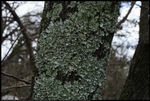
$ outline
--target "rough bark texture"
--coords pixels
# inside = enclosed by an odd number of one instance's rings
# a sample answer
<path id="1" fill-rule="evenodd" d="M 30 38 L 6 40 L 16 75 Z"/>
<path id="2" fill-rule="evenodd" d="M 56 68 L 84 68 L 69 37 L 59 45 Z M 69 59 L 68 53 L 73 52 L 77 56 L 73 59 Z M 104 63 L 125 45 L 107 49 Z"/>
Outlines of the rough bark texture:
<path id="1" fill-rule="evenodd" d="M 44 30 L 46 29 L 50 22 L 51 18 L 47 16 L 47 13 L 52 10 L 53 4 L 54 4 L 53 1 L 45 1 L 43 12 L 42 17 L 42 21 L 41 21 L 39 33 L 40 33 Z"/>
<path id="2" fill-rule="evenodd" d="M 127 79 L 125 84 L 124 89 L 122 92 L 120 99 L 127 100 L 127 99 L 132 100 L 138 99 L 139 100 L 150 99 L 149 95 L 150 77 L 150 70 L 149 65 L 150 67 L 149 61 L 150 63 L 149 56 L 149 23 L 149 17 L 148 19 L 149 8 L 146 7 L 149 7 L 149 2 L 147 1 L 142 1 L 141 13 L 140 18 L 140 29 L 139 33 L 140 35 L 139 42 L 137 47 L 133 58 L 132 61 L 130 68 L 129 75 Z"/>
<path id="3" fill-rule="evenodd" d="M 57 2 L 54 2 L 51 10 L 47 9 L 48 5 L 46 3 L 44 9 L 47 10 L 43 16 L 43 21 L 48 21 L 45 19 L 49 19 L 46 26 L 43 24 L 42 32 L 38 44 L 37 59 L 36 63 L 39 70 L 39 75 L 36 79 L 34 99 L 42 99 L 55 100 L 59 99 L 64 100 L 80 100 L 78 99 L 88 100 L 101 99 L 102 85 L 105 79 L 105 74 L 107 62 L 109 55 L 110 48 L 113 35 L 116 29 L 115 25 L 116 25 L 119 12 L 119 3 L 117 2 L 112 6 L 113 2 L 93 1 L 84 2 L 76 1 L 61 1 Z"/>

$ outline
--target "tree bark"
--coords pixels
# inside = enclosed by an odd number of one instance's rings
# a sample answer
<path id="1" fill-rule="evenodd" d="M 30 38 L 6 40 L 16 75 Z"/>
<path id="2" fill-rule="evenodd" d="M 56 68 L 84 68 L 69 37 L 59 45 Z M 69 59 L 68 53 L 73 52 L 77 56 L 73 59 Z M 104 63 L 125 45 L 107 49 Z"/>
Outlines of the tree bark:
<path id="1" fill-rule="evenodd" d="M 116 27 L 115 27 L 119 13 L 119 2 L 113 3 L 114 2 L 94 1 L 89 1 L 85 2 L 77 1 L 63 1 L 53 2 L 53 5 L 51 6 L 49 1 L 47 1 L 44 8 L 43 19 L 41 25 L 41 34 L 39 40 L 37 51 L 37 56 L 36 61 L 40 76 L 36 77 L 36 82 L 34 92 L 34 99 L 59 100 L 57 99 L 66 100 L 77 100 L 81 99 L 86 100 L 97 100 L 101 99 L 102 84 L 105 80 L 105 74 L 107 62 L 109 55 L 111 43 L 115 30 L 116 32 Z"/>
<path id="2" fill-rule="evenodd" d="M 124 90 L 123 90 L 121 95 L 120 98 L 122 100 L 133 100 L 137 99 L 138 100 L 142 100 L 146 99 L 146 100 L 150 99 L 149 95 L 150 77 L 150 70 L 149 65 L 150 67 L 149 61 L 150 63 L 149 56 L 149 23 L 149 17 L 148 19 L 149 8 L 146 7 L 149 7 L 149 1 L 142 1 L 141 13 L 140 17 L 140 21 L 139 25 L 140 27 L 139 36 L 140 36 L 138 45 L 137 47 L 133 58 L 131 64 L 128 77 L 124 86 Z"/>

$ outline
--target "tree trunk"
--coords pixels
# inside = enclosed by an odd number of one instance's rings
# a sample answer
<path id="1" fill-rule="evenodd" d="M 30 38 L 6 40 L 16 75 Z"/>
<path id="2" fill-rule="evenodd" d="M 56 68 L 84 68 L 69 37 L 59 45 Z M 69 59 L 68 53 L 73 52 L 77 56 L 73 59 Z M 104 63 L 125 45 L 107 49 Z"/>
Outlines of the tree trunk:
<path id="1" fill-rule="evenodd" d="M 39 41 L 37 51 L 37 61 L 36 61 L 39 73 L 39 75 L 36 79 L 34 94 L 34 99 L 42 99 L 55 100 L 59 99 L 64 100 L 80 100 L 78 99 L 88 100 L 101 99 L 102 85 L 105 79 L 105 74 L 107 62 L 109 55 L 111 43 L 114 33 L 113 33 L 116 29 L 115 25 L 116 25 L 119 12 L 119 2 L 114 2 L 92 1 L 85 2 L 77 1 L 59 1 L 55 2 L 47 1 L 44 8 L 43 19 L 41 25 L 40 32 L 42 32 Z M 44 22 L 46 25 L 45 27 Z"/>
<path id="2" fill-rule="evenodd" d="M 139 42 L 137 47 L 133 58 L 131 64 L 128 78 L 127 79 L 124 88 L 120 97 L 121 101 L 123 98 L 124 100 L 129 99 L 131 100 L 135 99 L 142 100 L 146 99 L 150 99 L 149 94 L 150 78 L 150 74 L 149 76 L 150 71 L 149 66 L 150 66 L 149 61 L 149 42 L 149 20 L 148 16 L 149 10 L 149 1 L 142 1 L 141 13 L 140 18 L 140 29 L 139 33 L 140 35 Z"/>

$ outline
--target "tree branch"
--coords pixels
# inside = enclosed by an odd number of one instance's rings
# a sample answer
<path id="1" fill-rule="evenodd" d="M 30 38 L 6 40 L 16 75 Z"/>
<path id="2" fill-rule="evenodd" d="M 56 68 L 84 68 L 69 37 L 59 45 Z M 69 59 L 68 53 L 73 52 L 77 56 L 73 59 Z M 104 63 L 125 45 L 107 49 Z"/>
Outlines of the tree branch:
<path id="1" fill-rule="evenodd" d="M 34 61 L 35 60 L 34 57 L 32 50 L 32 47 L 29 36 L 26 32 L 26 28 L 25 27 L 22 23 L 20 19 L 16 13 L 10 6 L 6 1 L 3 1 L 6 6 L 7 9 L 11 12 L 13 16 L 15 21 L 17 21 L 17 22 L 19 25 L 21 29 L 21 31 L 25 39 L 27 48 L 28 48 L 28 51 L 30 55 L 31 60 Z M 32 65 L 34 65 L 33 63 Z"/>
<path id="2" fill-rule="evenodd" d="M 26 45 L 30 56 L 30 60 L 31 68 L 33 72 L 33 75 L 32 80 L 33 78 L 32 83 L 33 83 L 31 87 L 31 93 L 29 99 L 31 99 L 33 93 L 34 81 L 35 83 L 34 78 L 37 73 L 37 67 L 36 69 L 34 54 L 33 53 L 31 41 L 28 34 L 27 35 L 27 31 L 25 27 L 22 23 L 19 17 L 16 13 L 6 1 L 2 1 L 6 6 L 7 8 L 12 14 L 14 18 L 14 19 L 18 24 L 22 30 L 21 31 L 25 39 Z"/>
<path id="3" fill-rule="evenodd" d="M 21 49 L 24 45 L 26 43 L 21 43 L 21 42 L 23 39 L 23 37 L 20 37 L 17 44 L 14 46 L 12 51 L 8 57 L 7 55 L 7 60 L 6 58 L 4 62 L 1 62 L 1 66 L 2 68 L 6 66 L 12 58 L 16 55 L 21 51 L 23 50 Z"/>
<path id="4" fill-rule="evenodd" d="M 5 76 L 10 77 L 19 81 L 23 82 L 27 84 L 30 84 L 28 81 L 24 80 L 12 75 L 2 72 L 0 73 L 3 74 Z"/>
<path id="5" fill-rule="evenodd" d="M 124 15 L 124 17 L 121 21 L 116 24 L 116 27 L 119 28 L 121 24 L 125 22 L 130 13 L 136 2 L 137 1 L 132 1 L 131 4 L 131 6 L 126 15 L 125 17 Z"/>
<path id="6" fill-rule="evenodd" d="M 17 85 L 19 86 L 14 86 L 6 87 L 2 88 L 2 90 L 6 90 L 10 89 L 19 88 L 26 87 L 30 87 L 30 85 Z"/>
<path id="7" fill-rule="evenodd" d="M 2 67 L 4 63 L 4 62 L 10 51 L 13 47 L 16 42 L 19 38 L 21 34 L 17 35 L 19 36 L 14 40 L 14 42 L 9 49 L 5 56 L 1 62 Z"/>
<path id="8" fill-rule="evenodd" d="M 16 28 L 14 29 L 10 32 L 11 33 L 4 35 L 6 36 L 2 37 L 1 44 L 10 36 L 11 36 L 17 31 L 19 30 Z"/>

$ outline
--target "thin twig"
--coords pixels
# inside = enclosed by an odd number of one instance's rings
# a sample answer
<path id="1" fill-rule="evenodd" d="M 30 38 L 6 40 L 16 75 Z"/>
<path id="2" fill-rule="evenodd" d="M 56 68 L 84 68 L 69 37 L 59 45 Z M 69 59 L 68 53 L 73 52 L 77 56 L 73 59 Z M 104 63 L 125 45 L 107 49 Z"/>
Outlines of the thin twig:
<path id="1" fill-rule="evenodd" d="M 9 49 L 5 56 L 1 62 L 2 65 L 3 63 L 11 50 L 16 42 L 19 38 L 21 34 L 19 34 L 17 38 L 16 38 L 14 42 Z"/>
<path id="2" fill-rule="evenodd" d="M 20 52 L 25 50 L 26 51 L 25 49 L 21 49 L 24 45 L 24 43 L 21 43 L 21 40 L 23 40 L 23 37 L 21 37 L 18 39 L 18 43 L 14 46 L 13 51 L 9 54 L 11 55 L 7 56 L 7 60 L 6 58 L 5 60 L 2 64 L 1 62 L 1 67 L 3 68 L 9 63 L 9 59 L 10 61 L 17 53 L 18 55 L 18 51 L 20 51 Z"/>
<path id="3" fill-rule="evenodd" d="M 32 80 L 33 78 L 31 85 L 32 85 L 31 88 L 31 93 L 29 99 L 31 99 L 33 94 L 33 89 L 35 81 L 34 80 L 35 76 L 37 73 L 37 69 L 35 64 L 35 60 L 34 53 L 33 53 L 31 40 L 27 32 L 27 29 L 26 28 L 21 21 L 19 17 L 9 4 L 5 1 L 2 2 L 6 5 L 6 6 L 8 10 L 12 13 L 13 16 L 15 21 L 17 22 L 21 29 L 24 29 L 21 31 L 25 39 L 26 44 L 28 52 L 29 52 L 30 59 L 31 69 L 33 71 L 33 75 Z"/>
<path id="4" fill-rule="evenodd" d="M 19 81 L 23 82 L 27 84 L 29 84 L 31 83 L 27 81 L 19 78 L 15 76 L 2 72 L 0 73 L 3 74 L 5 76 L 10 77 Z"/>
<path id="5" fill-rule="evenodd" d="M 4 35 L 6 36 L 2 37 L 1 41 L 1 45 L 9 36 L 11 36 L 17 31 L 19 30 L 16 28 L 14 29 L 10 32 L 11 33 Z"/>
<path id="6" fill-rule="evenodd" d="M 16 86 L 5 87 L 3 88 L 2 86 L 2 90 L 5 90 L 17 88 L 30 87 L 30 85 L 18 85 Z"/>
<path id="7" fill-rule="evenodd" d="M 3 2 L 6 6 L 8 10 L 12 13 L 13 16 L 15 21 L 17 22 L 21 29 L 21 31 L 25 39 L 26 44 L 30 57 L 31 63 L 33 64 L 31 64 L 33 67 L 34 63 L 34 59 L 35 61 L 34 56 L 34 54 L 33 54 L 31 41 L 29 35 L 28 36 L 27 31 L 25 27 L 22 23 L 19 17 L 16 13 L 10 6 L 6 1 L 3 1 Z"/>

